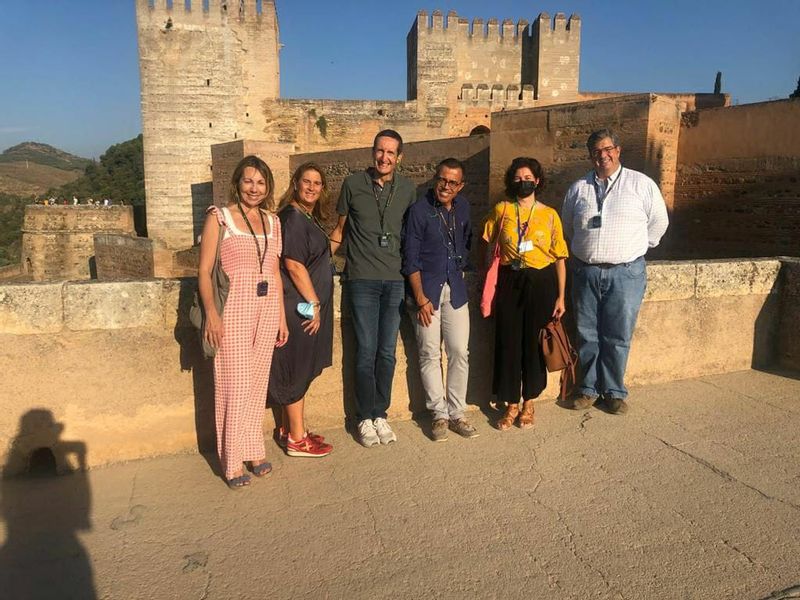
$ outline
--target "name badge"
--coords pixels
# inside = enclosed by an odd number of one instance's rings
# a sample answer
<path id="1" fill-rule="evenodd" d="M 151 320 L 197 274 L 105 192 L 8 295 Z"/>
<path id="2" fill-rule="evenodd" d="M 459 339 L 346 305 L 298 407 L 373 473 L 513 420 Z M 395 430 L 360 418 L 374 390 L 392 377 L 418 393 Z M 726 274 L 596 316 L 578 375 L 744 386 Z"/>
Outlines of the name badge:
<path id="1" fill-rule="evenodd" d="M 533 242 L 530 240 L 525 240 L 520 242 L 518 246 L 518 251 L 520 254 L 534 250 L 533 249 Z"/>

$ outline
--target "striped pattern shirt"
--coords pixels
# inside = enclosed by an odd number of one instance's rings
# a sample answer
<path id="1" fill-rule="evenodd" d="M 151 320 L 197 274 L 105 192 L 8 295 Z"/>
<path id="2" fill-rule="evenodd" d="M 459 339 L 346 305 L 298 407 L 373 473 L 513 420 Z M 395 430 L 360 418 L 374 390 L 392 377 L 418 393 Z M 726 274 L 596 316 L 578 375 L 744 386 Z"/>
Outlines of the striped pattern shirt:
<path id="1" fill-rule="evenodd" d="M 630 262 L 644 255 L 648 249 L 658 245 L 668 226 L 668 216 L 665 203 L 659 188 L 653 180 L 644 174 L 621 166 L 606 182 L 599 180 L 593 170 L 571 185 L 565 197 L 562 209 L 562 220 L 565 237 L 569 239 L 572 254 L 583 262 L 595 264 L 600 263 L 620 264 Z"/>

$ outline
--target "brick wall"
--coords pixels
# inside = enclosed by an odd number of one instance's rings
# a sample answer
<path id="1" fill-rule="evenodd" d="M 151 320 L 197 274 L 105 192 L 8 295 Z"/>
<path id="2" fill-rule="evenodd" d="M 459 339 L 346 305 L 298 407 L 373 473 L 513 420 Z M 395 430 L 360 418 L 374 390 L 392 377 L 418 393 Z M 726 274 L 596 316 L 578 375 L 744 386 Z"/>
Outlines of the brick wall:
<path id="1" fill-rule="evenodd" d="M 490 206 L 487 202 L 488 190 L 489 134 L 404 144 L 403 159 L 397 171 L 413 180 L 417 186 L 418 194 L 423 195 L 430 185 L 437 165 L 443 158 L 454 157 L 464 162 L 466 184 L 462 193 L 468 198 L 472 207 L 473 224 L 476 228 Z M 336 204 L 343 179 L 349 175 L 362 170 L 372 164 L 371 147 L 356 149 L 294 155 L 290 158 L 292 171 L 307 160 L 317 162 L 325 171 L 329 187 L 329 200 L 322 206 L 327 228 L 332 228 L 337 220 Z"/>
<path id="2" fill-rule="evenodd" d="M 489 180 L 489 196 L 492 203 L 503 199 L 503 174 L 513 158 L 523 155 L 532 156 L 541 162 L 548 182 L 540 200 L 559 209 L 568 186 L 592 168 L 586 147 L 586 140 L 592 131 L 608 126 L 616 131 L 623 147 L 621 160 L 626 166 L 646 173 L 662 186 L 667 204 L 671 203 L 671 191 L 678 131 L 679 111 L 673 100 L 650 94 L 642 94 L 492 114 L 491 155 Z"/>
<path id="3" fill-rule="evenodd" d="M 800 111 L 800 100 L 783 100 L 731 107 L 700 110 L 684 114 L 681 121 L 675 194 L 675 214 L 670 252 L 674 257 L 734 257 L 787 255 L 800 256 Z"/>
<path id="4" fill-rule="evenodd" d="M 145 279 L 154 277 L 154 240 L 119 234 L 94 234 L 94 251 L 97 268 L 97 279 L 102 280 Z"/>

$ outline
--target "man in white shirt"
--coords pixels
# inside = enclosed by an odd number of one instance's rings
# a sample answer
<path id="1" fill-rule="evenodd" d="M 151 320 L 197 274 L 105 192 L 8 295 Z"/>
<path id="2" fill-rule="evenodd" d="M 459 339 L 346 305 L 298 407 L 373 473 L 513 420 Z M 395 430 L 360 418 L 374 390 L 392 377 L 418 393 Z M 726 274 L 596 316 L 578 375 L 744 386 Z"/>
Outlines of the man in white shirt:
<path id="1" fill-rule="evenodd" d="M 594 168 L 584 177 L 572 184 L 565 197 L 562 210 L 564 232 L 569 241 L 572 260 L 572 296 L 577 327 L 577 342 L 581 373 L 577 383 L 576 395 L 564 402 L 563 406 L 579 410 L 587 408 L 600 398 L 602 408 L 613 414 L 623 414 L 629 409 L 625 401 L 628 393 L 623 381 L 633 332 L 646 287 L 646 272 L 644 256 L 648 249 L 658 245 L 668 226 L 668 216 L 664 200 L 655 182 L 644 174 L 624 167 L 620 163 L 621 146 L 615 134 L 610 129 L 602 129 L 591 134 L 587 142 L 589 156 Z"/>

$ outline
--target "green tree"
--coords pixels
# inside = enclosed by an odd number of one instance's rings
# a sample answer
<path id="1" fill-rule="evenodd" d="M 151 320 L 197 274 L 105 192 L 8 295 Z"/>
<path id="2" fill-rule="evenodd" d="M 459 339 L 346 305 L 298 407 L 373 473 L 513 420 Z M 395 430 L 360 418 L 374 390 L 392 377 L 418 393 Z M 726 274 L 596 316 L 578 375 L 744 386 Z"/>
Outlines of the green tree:
<path id="1" fill-rule="evenodd" d="M 120 201 L 137 206 L 145 206 L 142 134 L 135 138 L 109 147 L 97 162 L 93 162 L 86 167 L 83 176 L 68 184 L 48 191 L 47 195 L 71 199 L 74 195 L 83 200 L 91 197 L 97 200 L 109 198 L 116 203 Z"/>
<path id="2" fill-rule="evenodd" d="M 800 98 L 800 78 L 799 76 L 797 86 L 795 90 L 789 97 L 791 99 Z"/>
<path id="3" fill-rule="evenodd" d="M 33 202 L 33 198 L 24 198 L 0 193 L 0 267 L 19 263 L 21 246 L 21 231 L 25 205 Z"/>

